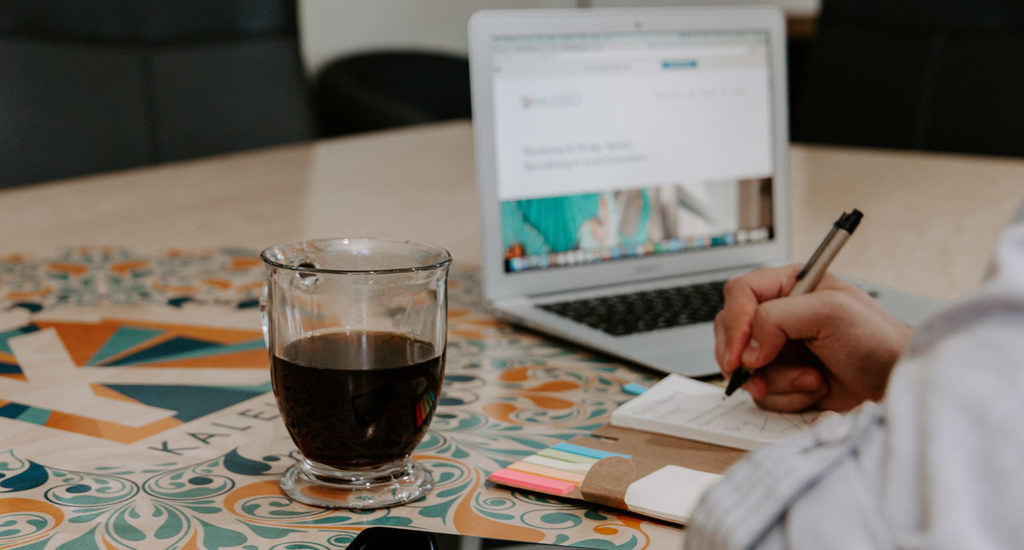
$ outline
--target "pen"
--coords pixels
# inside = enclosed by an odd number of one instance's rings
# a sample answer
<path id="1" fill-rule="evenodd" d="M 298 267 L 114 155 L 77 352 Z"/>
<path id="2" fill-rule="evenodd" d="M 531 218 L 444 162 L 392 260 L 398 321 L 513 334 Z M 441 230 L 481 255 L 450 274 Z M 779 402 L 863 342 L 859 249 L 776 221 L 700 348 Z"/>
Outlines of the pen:
<path id="1" fill-rule="evenodd" d="M 796 283 L 790 292 L 788 296 L 796 296 L 810 292 L 814 290 L 826 272 L 831 263 L 850 236 L 859 224 L 863 215 L 858 209 L 854 209 L 849 213 L 843 212 L 807 262 L 796 276 Z M 743 368 L 737 368 L 732 374 L 725 390 L 725 397 L 730 396 L 751 377 L 751 371 Z"/>

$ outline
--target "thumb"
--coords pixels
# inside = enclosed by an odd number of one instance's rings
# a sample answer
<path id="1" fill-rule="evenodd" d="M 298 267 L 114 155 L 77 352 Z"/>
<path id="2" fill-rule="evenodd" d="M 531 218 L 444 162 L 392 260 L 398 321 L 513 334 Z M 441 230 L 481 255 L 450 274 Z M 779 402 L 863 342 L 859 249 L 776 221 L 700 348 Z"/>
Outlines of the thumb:
<path id="1" fill-rule="evenodd" d="M 759 305 L 752 320 L 750 338 L 741 356 L 742 364 L 749 368 L 758 368 L 773 362 L 789 341 L 815 339 L 831 324 L 839 313 L 832 295 L 837 291 L 821 290 L 813 293 L 790 297 L 784 297 L 764 302 Z"/>

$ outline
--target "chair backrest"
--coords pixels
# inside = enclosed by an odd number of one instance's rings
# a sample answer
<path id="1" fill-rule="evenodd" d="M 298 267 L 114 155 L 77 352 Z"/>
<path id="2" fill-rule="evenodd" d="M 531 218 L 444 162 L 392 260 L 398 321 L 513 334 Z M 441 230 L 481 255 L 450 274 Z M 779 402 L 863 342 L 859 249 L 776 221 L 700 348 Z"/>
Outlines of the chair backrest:
<path id="1" fill-rule="evenodd" d="M 308 139 L 315 136 L 310 94 L 299 54 L 294 0 L 5 0 L 0 9 L 0 142 L 0 187 Z"/>
<path id="2" fill-rule="evenodd" d="M 792 140 L 799 141 L 987 154 L 1024 155 L 1024 99 L 1024 3 L 1014 0 L 934 0 L 924 4 L 914 0 L 823 0 L 819 31 L 803 70 L 800 93 L 794 98 Z"/>
<path id="3" fill-rule="evenodd" d="M 318 73 L 315 85 L 319 111 L 325 134 L 334 135 L 354 133 L 428 122 L 471 117 L 469 68 L 468 59 L 464 56 L 434 51 L 405 49 L 401 50 L 378 50 L 358 52 L 343 56 L 325 65 Z"/>

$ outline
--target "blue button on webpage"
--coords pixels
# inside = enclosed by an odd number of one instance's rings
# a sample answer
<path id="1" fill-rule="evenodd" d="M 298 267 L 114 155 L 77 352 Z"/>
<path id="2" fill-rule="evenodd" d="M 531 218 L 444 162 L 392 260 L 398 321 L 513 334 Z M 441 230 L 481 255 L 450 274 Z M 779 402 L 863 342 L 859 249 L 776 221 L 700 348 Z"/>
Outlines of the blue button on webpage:
<path id="1" fill-rule="evenodd" d="M 666 60 L 662 61 L 662 69 L 678 69 L 697 68 L 697 60 L 693 59 L 683 59 L 681 60 Z"/>

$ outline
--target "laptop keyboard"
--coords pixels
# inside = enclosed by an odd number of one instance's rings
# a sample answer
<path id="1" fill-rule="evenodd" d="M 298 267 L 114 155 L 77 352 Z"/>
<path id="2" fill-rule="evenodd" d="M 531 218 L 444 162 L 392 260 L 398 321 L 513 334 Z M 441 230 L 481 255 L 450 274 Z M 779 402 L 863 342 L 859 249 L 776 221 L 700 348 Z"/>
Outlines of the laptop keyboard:
<path id="1" fill-rule="evenodd" d="M 711 321 L 724 305 L 723 290 L 725 280 L 649 291 L 540 305 L 540 308 L 581 323 L 615 336 L 621 336 L 660 329 Z"/>

